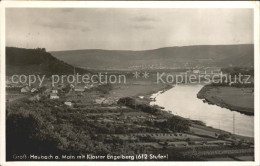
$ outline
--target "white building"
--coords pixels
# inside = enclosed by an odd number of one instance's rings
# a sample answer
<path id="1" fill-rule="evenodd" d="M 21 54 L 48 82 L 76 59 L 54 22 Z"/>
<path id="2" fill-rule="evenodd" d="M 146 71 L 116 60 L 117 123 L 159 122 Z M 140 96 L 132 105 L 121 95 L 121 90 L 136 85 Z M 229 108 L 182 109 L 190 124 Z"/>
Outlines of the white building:
<path id="1" fill-rule="evenodd" d="M 86 90 L 83 88 L 75 88 L 75 90 L 74 88 L 75 92 L 84 92 Z"/>
<path id="2" fill-rule="evenodd" d="M 26 87 L 21 88 L 21 93 L 25 93 L 30 92 L 30 88 L 28 86 L 24 86 Z"/>
<path id="3" fill-rule="evenodd" d="M 194 75 L 195 74 L 199 74 L 200 72 L 200 70 L 193 70 Z"/>
<path id="4" fill-rule="evenodd" d="M 58 97 L 57 93 L 51 93 L 50 95 L 50 99 L 59 99 L 59 95 Z"/>
<path id="5" fill-rule="evenodd" d="M 57 94 L 58 92 L 58 90 L 56 89 L 52 89 L 51 93 L 53 93 Z"/>
<path id="6" fill-rule="evenodd" d="M 31 91 L 33 93 L 39 91 L 35 88 L 32 88 Z"/>
<path id="7" fill-rule="evenodd" d="M 72 106 L 72 102 L 67 102 L 69 101 L 63 103 L 68 106 Z"/>

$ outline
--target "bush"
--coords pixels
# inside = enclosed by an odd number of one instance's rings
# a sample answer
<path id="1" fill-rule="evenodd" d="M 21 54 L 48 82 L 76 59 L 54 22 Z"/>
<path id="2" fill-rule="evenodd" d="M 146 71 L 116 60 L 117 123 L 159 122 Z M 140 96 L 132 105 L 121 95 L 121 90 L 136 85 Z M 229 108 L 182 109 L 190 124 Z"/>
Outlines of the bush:
<path id="1" fill-rule="evenodd" d="M 112 87 L 113 89 L 112 84 L 101 84 L 103 85 L 98 85 L 100 86 L 96 87 L 96 90 L 104 94 L 109 94 L 109 93 L 112 89 Z"/>
<path id="2" fill-rule="evenodd" d="M 48 154 L 50 151 L 54 153 L 59 151 L 57 149 L 58 141 L 54 141 L 58 139 L 53 136 L 51 132 L 47 131 L 46 126 L 43 122 L 41 118 L 42 117 L 37 116 L 35 113 L 27 111 L 24 111 L 20 112 L 11 114 L 7 117 L 6 124 L 6 134 L 7 158 L 12 156 L 14 154 L 23 154 L 27 153 L 42 154 Z"/>
<path id="3" fill-rule="evenodd" d="M 140 103 L 136 102 L 136 100 L 130 97 L 126 97 L 124 98 L 120 98 L 117 103 L 120 105 L 124 105 L 129 107 L 133 109 L 137 109 L 144 112 L 152 114 L 154 114 L 160 111 L 158 110 L 160 109 L 155 108 L 157 107 L 152 106 L 142 103 Z"/>

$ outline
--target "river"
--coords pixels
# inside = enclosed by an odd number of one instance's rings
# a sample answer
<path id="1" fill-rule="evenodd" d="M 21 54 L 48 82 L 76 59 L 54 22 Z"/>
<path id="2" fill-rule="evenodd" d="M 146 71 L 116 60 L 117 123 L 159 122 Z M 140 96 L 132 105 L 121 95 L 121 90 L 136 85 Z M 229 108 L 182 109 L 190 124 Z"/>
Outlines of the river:
<path id="1" fill-rule="evenodd" d="M 155 97 L 157 99 L 150 104 L 152 105 L 157 105 L 162 107 L 166 110 L 171 112 L 176 115 L 194 120 L 199 120 L 203 122 L 208 126 L 219 129 L 227 131 L 233 133 L 234 130 L 236 134 L 250 137 L 254 137 L 254 116 L 250 116 L 242 114 L 238 112 L 234 111 L 214 105 L 210 105 L 197 98 L 197 94 L 204 85 L 176 85 L 176 86 L 162 93 L 153 94 L 152 97 Z"/>

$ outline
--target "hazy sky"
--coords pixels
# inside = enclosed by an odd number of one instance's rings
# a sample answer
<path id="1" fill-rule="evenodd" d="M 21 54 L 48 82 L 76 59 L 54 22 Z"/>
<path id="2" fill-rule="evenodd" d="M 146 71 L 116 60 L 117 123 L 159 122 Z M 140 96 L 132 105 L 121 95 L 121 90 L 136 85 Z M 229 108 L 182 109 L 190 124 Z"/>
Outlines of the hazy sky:
<path id="1" fill-rule="evenodd" d="M 12 46 L 29 48 L 44 47 L 49 51 L 58 50 L 85 49 L 108 49 L 131 50 L 139 50 L 152 49 L 170 46 L 199 45 L 232 44 L 236 44 L 253 43 L 253 9 L 156 9 L 136 9 L 90 8 L 72 9 L 68 8 L 60 9 L 57 8 L 51 9 L 10 8 L 6 10 L 6 46 Z"/>

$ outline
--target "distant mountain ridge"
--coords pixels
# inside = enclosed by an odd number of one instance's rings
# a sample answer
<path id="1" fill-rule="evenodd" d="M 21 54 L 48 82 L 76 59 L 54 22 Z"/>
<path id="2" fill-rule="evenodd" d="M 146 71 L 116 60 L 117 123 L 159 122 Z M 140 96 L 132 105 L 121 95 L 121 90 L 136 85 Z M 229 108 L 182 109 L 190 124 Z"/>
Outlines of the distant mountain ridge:
<path id="1" fill-rule="evenodd" d="M 65 74 L 74 73 L 74 66 L 68 64 L 56 58 L 49 53 L 41 49 L 28 49 L 12 47 L 6 47 L 6 73 L 7 75 L 20 74 L 43 74 L 47 75 L 58 74 Z M 86 70 L 79 68 L 75 68 L 76 72 L 82 73 L 83 72 L 87 72 Z"/>
<path id="2" fill-rule="evenodd" d="M 113 68 L 130 68 L 136 66 L 153 66 L 170 68 L 203 66 L 212 67 L 210 66 L 225 67 L 231 66 L 248 67 L 252 67 L 254 63 L 254 48 L 253 44 L 241 44 L 239 45 L 199 45 L 191 46 L 171 47 L 167 47 L 150 50 L 137 51 L 123 50 L 106 50 L 96 49 L 76 50 L 56 51 L 52 51 L 51 54 L 57 58 L 62 60 L 72 65 L 96 69 Z"/>

